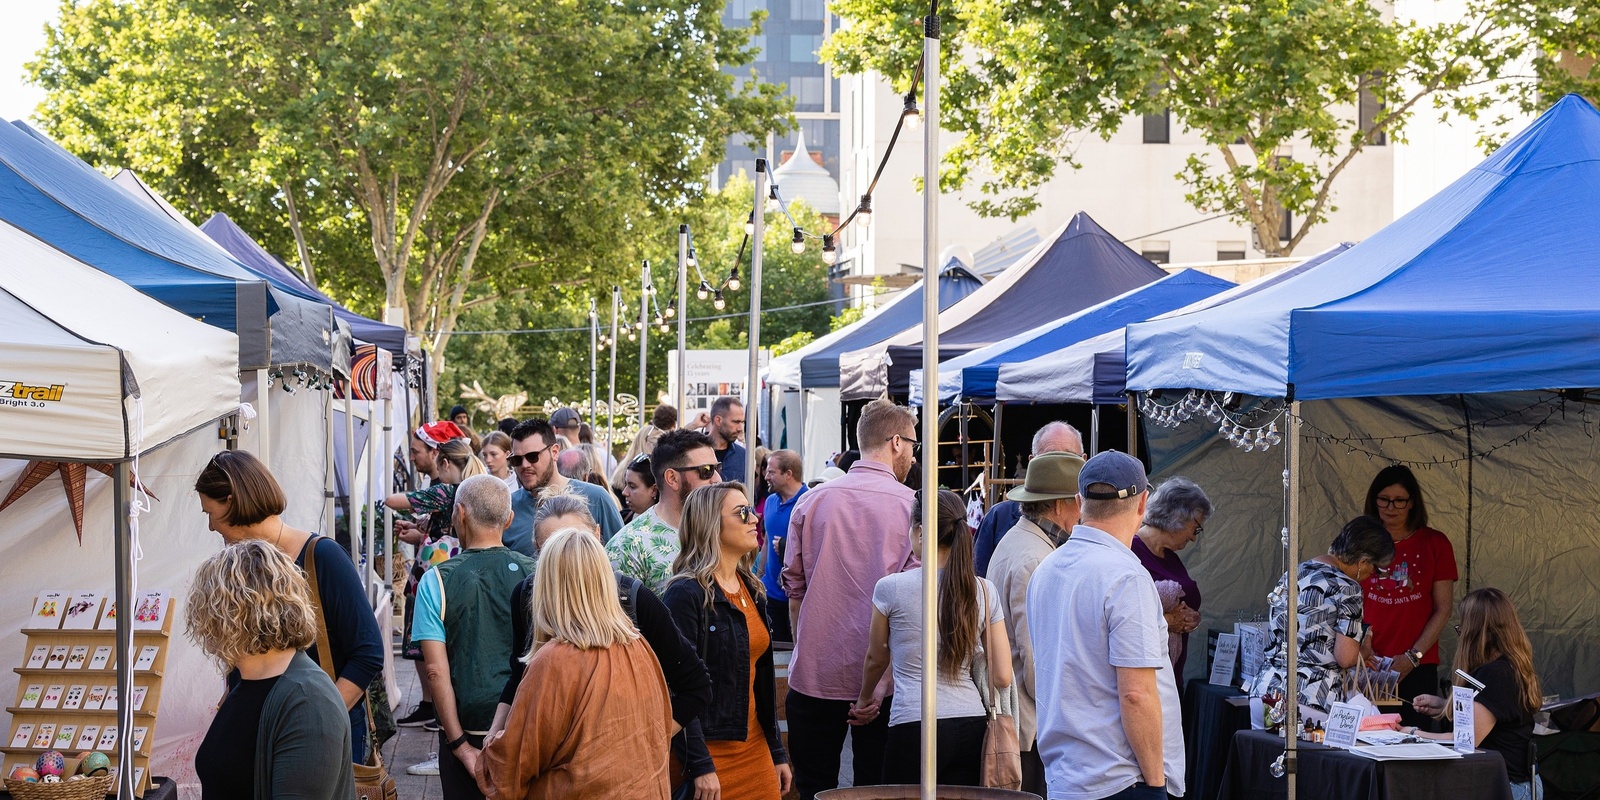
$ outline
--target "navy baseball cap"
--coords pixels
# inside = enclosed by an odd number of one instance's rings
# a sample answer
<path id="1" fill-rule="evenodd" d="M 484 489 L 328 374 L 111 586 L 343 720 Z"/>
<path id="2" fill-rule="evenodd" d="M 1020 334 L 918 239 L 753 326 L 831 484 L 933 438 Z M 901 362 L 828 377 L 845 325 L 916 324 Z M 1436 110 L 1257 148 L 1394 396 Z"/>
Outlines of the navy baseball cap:
<path id="1" fill-rule="evenodd" d="M 1117 451 L 1104 451 L 1089 459 L 1079 471 L 1078 482 L 1080 496 L 1089 499 L 1102 500 L 1121 499 L 1135 496 L 1149 489 L 1144 465 L 1133 456 Z M 1097 484 L 1110 485 L 1114 490 L 1090 491 L 1088 487 Z"/>

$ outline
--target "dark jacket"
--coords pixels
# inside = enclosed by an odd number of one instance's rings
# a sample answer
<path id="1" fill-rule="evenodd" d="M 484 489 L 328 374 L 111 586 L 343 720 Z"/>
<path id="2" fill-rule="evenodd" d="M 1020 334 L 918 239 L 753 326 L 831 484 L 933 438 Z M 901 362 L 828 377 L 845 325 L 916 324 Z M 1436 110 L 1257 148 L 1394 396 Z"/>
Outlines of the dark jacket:
<path id="1" fill-rule="evenodd" d="M 293 797 L 311 800 L 355 800 L 355 792 L 348 720 L 344 701 L 329 676 L 303 652 L 297 653 L 269 693 L 262 707 L 255 764 L 255 797 L 259 800 L 280 797 Z"/>
<path id="2" fill-rule="evenodd" d="M 703 642 L 706 648 L 701 655 L 711 676 L 713 701 L 699 715 L 700 731 L 705 739 L 743 741 L 748 737 L 749 702 L 752 686 L 750 671 L 750 635 L 743 612 L 733 606 L 719 588 L 715 589 L 713 601 L 707 609 L 704 591 L 696 580 L 679 578 L 668 586 L 662 598 L 683 636 L 698 650 Z M 753 685 L 757 719 L 764 733 L 775 764 L 788 763 L 788 757 L 779 737 L 775 712 L 776 706 L 773 652 L 770 644 L 757 661 Z M 767 620 L 767 601 L 758 581 L 746 582 L 746 590 L 756 600 L 759 617 Z"/>

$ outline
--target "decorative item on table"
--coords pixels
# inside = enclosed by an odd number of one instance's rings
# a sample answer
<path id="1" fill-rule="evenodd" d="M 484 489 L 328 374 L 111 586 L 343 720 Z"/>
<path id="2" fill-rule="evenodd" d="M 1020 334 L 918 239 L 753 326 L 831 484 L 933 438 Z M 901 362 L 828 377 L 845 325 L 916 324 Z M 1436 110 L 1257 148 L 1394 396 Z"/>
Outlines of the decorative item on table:
<path id="1" fill-rule="evenodd" d="M 1263 720 L 1265 728 L 1270 733 L 1281 734 L 1281 730 L 1285 717 L 1285 713 L 1282 707 L 1283 696 L 1277 693 L 1269 692 L 1263 694 L 1261 698 L 1263 706 Z"/>
<path id="2" fill-rule="evenodd" d="M 12 770 L 8 777 L 11 780 L 30 783 L 37 783 L 40 777 L 37 771 L 32 767 L 25 765 L 17 765 Z"/>
<path id="3" fill-rule="evenodd" d="M 1398 672 L 1391 670 L 1392 659 L 1380 659 L 1377 669 L 1369 669 L 1360 664 L 1344 673 L 1344 687 L 1346 698 L 1359 694 L 1377 706 L 1396 705 L 1403 703 L 1398 690 L 1400 679 Z"/>
<path id="4" fill-rule="evenodd" d="M 65 757 L 60 751 L 52 749 L 40 754 L 36 760 L 35 769 L 41 777 L 62 775 L 65 771 L 66 767 Z"/>
<path id="5" fill-rule="evenodd" d="M 89 751 L 80 754 L 76 773 L 83 776 L 94 777 L 108 774 L 110 765 L 108 756 L 103 753 Z"/>

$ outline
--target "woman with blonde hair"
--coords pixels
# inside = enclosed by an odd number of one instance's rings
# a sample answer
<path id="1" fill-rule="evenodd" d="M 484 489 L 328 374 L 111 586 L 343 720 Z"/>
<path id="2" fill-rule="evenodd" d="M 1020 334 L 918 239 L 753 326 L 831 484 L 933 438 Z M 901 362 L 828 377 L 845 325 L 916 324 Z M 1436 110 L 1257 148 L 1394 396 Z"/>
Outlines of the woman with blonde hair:
<path id="1" fill-rule="evenodd" d="M 1453 669 L 1470 675 L 1483 686 L 1473 701 L 1473 731 L 1477 747 L 1502 754 L 1514 800 L 1532 800 L 1545 797 L 1541 780 L 1531 774 L 1533 718 L 1542 705 L 1540 682 L 1534 669 L 1530 641 L 1508 596 L 1497 588 L 1481 588 L 1468 593 L 1459 604 L 1459 633 Z M 1454 718 L 1449 699 L 1420 693 L 1411 703 L 1416 711 L 1437 719 Z M 1410 728 L 1408 732 L 1445 741 L 1453 740 L 1453 733 L 1431 734 Z M 1457 674 L 1453 685 L 1464 686 L 1468 683 Z"/>
<path id="2" fill-rule="evenodd" d="M 428 517 L 426 526 L 417 528 L 414 536 L 400 535 L 402 540 L 417 547 L 417 559 L 412 571 L 413 584 L 427 568 L 443 562 L 459 553 L 460 545 L 452 526 L 452 517 L 456 487 L 467 478 L 491 473 L 465 440 L 455 439 L 440 443 L 435 450 L 435 483 L 423 489 L 389 495 L 384 504 L 394 510 Z"/>
<path id="3" fill-rule="evenodd" d="M 204 562 L 196 574 L 185 607 L 187 637 L 225 668 L 238 671 L 194 759 L 204 798 L 254 798 L 258 800 L 283 797 L 355 800 L 350 734 L 345 705 L 333 682 L 303 650 L 316 640 L 317 623 L 306 582 L 290 559 L 265 541 L 249 539 L 228 546 Z"/>
<path id="4" fill-rule="evenodd" d="M 505 729 L 487 739 L 479 764 L 478 783 L 487 798 L 630 798 L 662 800 L 668 796 L 667 744 L 670 738 L 671 711 L 661 667 L 622 609 L 610 564 L 596 535 L 570 527 L 556 533 L 543 546 L 532 589 L 533 645 L 523 659 L 528 666 L 513 700 Z"/>
<path id="5" fill-rule="evenodd" d="M 777 726 L 773 655 L 765 591 L 751 571 L 759 548 L 758 519 L 741 482 L 722 482 L 696 488 L 685 501 L 680 532 L 681 549 L 673 564 L 674 573 L 662 598 L 685 637 L 696 648 L 711 675 L 713 702 L 698 716 L 699 732 L 691 731 L 689 747 L 697 750 L 696 733 L 704 738 L 715 772 L 694 778 L 698 797 L 720 789 L 723 797 L 775 800 L 789 791 L 793 775 Z"/>

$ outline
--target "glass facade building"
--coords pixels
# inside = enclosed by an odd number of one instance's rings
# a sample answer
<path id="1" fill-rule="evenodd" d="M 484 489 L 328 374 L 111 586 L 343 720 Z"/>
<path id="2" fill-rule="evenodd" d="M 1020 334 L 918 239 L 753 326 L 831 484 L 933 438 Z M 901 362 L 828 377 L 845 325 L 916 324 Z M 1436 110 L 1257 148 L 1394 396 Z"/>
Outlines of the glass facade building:
<path id="1" fill-rule="evenodd" d="M 730 27 L 749 27 L 752 13 L 764 9 L 767 13 L 760 35 L 753 37 L 752 45 L 759 51 L 755 63 L 732 71 L 746 79 L 752 67 L 762 81 L 785 86 L 788 94 L 794 98 L 794 114 L 797 125 L 804 130 L 808 151 L 821 157 L 821 162 L 835 180 L 839 178 L 840 137 L 839 132 L 839 84 L 829 68 L 820 62 L 817 52 L 839 22 L 827 10 L 825 0 L 728 0 L 724 10 L 724 24 Z M 750 141 L 746 136 L 734 136 L 729 142 L 725 158 L 716 171 L 716 182 L 720 185 L 739 171 L 752 172 L 755 158 L 765 155 L 770 143 L 773 160 L 781 164 L 784 154 L 795 150 L 797 130 L 774 136 L 771 143 Z"/>

